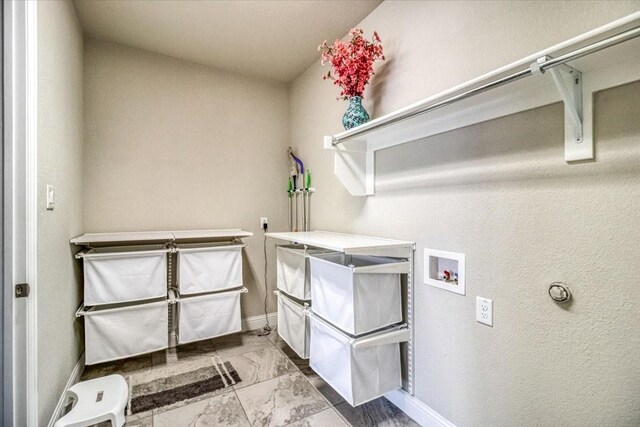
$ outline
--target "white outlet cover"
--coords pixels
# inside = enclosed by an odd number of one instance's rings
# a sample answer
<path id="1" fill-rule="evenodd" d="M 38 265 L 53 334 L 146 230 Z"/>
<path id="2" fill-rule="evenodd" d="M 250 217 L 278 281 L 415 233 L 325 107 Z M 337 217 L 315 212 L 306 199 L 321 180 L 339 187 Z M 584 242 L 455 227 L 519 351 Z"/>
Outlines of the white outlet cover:
<path id="1" fill-rule="evenodd" d="M 493 301 L 489 299 L 477 296 L 476 299 L 476 318 L 477 322 L 485 324 L 489 326 L 493 326 L 493 315 L 492 305 Z"/>

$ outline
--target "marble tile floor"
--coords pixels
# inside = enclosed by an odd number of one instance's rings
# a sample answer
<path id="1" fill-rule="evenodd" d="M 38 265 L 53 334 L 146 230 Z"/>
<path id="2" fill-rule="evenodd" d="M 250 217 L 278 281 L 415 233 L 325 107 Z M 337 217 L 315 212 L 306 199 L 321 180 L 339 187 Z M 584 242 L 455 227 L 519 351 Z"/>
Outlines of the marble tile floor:
<path id="1" fill-rule="evenodd" d="M 165 407 L 127 417 L 126 427 L 230 426 L 267 427 L 285 426 L 328 427 L 419 426 L 413 420 L 383 397 L 354 409 L 309 367 L 308 361 L 299 358 L 277 334 L 275 330 L 270 335 L 262 337 L 251 331 L 180 346 L 176 348 L 124 360 L 87 367 L 82 376 L 83 380 L 114 373 L 122 374 L 133 384 L 141 384 L 161 378 L 169 372 L 173 375 L 212 365 L 216 356 L 230 362 L 237 371 L 242 383 Z M 110 425 L 102 422 L 101 427 Z"/>

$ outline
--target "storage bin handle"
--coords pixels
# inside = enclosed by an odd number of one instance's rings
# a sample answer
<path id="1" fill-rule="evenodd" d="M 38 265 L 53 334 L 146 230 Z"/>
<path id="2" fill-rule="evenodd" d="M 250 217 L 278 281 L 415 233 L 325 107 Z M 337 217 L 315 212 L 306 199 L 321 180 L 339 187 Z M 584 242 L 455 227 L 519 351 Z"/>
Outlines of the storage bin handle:
<path id="1" fill-rule="evenodd" d="M 189 244 L 182 244 L 184 245 L 176 244 L 174 246 L 174 252 L 183 252 L 204 251 L 211 252 L 228 250 L 230 248 L 237 248 L 242 249 L 248 246 L 246 243 L 233 241 L 226 242 L 214 242 L 210 243 L 194 244 L 193 246 L 189 246 Z"/>
<path id="2" fill-rule="evenodd" d="M 138 256 L 142 255 L 146 255 L 164 253 L 170 253 L 172 249 L 164 247 L 166 248 L 158 248 L 142 250 L 137 250 L 133 251 L 129 250 L 123 250 L 123 252 L 95 252 L 93 248 L 88 248 L 90 249 L 80 251 L 75 255 L 76 259 L 89 258 L 103 258 L 126 257 L 132 255 Z"/>
<path id="3" fill-rule="evenodd" d="M 355 266 L 351 267 L 353 273 L 384 274 L 390 274 L 388 273 L 397 274 L 408 274 L 409 270 L 409 261 L 404 260 L 396 262 L 358 267 Z"/>
<path id="4" fill-rule="evenodd" d="M 370 337 L 361 338 L 356 340 L 352 343 L 352 347 L 356 349 L 366 348 L 388 344 L 392 344 L 409 341 L 410 337 L 410 330 L 404 326 L 403 328 L 393 331 L 381 333 Z"/>
<path id="5" fill-rule="evenodd" d="M 368 336 L 357 338 L 349 337 L 349 343 L 354 349 L 358 349 L 378 346 L 388 344 L 392 344 L 409 341 L 410 337 L 410 329 L 403 323 L 387 330 L 372 333 Z M 342 335 L 350 336 L 337 328 L 327 321 L 314 314 L 310 308 L 305 309 L 305 315 L 310 317 Z"/>
<path id="6" fill-rule="evenodd" d="M 305 313 L 304 314 L 305 316 L 309 316 L 311 312 L 310 307 L 310 305 L 308 301 L 301 301 L 304 308 Z M 274 293 L 276 296 L 280 296 L 281 292 L 279 290 L 275 290 Z"/>
<path id="7" fill-rule="evenodd" d="M 77 310 L 75 316 L 79 318 L 87 314 L 91 313 L 95 306 L 85 306 L 84 301 Z M 176 301 L 169 299 L 169 297 L 165 300 L 160 300 L 144 302 L 140 303 L 138 300 L 136 303 L 126 306 L 127 307 L 141 306 L 145 304 L 156 304 L 161 303 L 172 304 Z M 243 288 L 244 291 L 240 291 L 242 292 L 246 291 L 247 292 L 246 288 Z M 125 308 L 124 306 L 120 308 Z"/>

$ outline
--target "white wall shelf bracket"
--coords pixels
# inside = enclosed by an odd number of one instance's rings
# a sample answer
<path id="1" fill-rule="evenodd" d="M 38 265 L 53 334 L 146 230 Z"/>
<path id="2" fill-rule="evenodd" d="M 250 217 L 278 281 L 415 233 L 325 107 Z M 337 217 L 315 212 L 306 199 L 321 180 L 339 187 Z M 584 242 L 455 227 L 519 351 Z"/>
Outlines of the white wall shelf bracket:
<path id="1" fill-rule="evenodd" d="M 563 64 L 547 70 L 551 76 L 554 84 L 564 103 L 565 115 L 565 161 L 569 162 L 593 160 L 594 156 L 592 129 L 585 129 L 583 121 L 583 77 L 580 71 L 565 64 Z M 541 75 L 545 73 L 543 66 L 548 60 L 553 59 L 549 56 L 545 56 L 538 59 L 530 68 L 533 76 Z M 588 138 L 585 138 L 585 130 L 588 131 Z M 593 94 L 588 94 L 590 98 Z"/>
<path id="2" fill-rule="evenodd" d="M 324 142 L 325 149 L 335 150 L 334 171 L 337 176 L 352 196 L 374 195 L 374 164 L 375 154 L 366 141 L 352 141 L 347 144 L 336 146 L 332 144 L 333 140 L 331 136 L 326 136 Z"/>

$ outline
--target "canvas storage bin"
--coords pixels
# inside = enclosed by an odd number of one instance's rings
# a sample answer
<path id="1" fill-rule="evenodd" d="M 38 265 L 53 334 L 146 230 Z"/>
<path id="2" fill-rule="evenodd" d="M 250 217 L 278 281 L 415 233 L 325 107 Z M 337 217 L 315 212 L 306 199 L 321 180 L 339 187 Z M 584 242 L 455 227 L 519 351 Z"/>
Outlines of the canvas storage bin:
<path id="1" fill-rule="evenodd" d="M 86 364 L 89 365 L 138 355 L 168 348 L 168 305 L 167 300 L 160 301 L 138 304 L 93 307 L 83 313 L 85 325 L 85 350 Z"/>
<path id="2" fill-rule="evenodd" d="M 230 289 L 242 286 L 242 252 L 243 244 L 188 244 L 178 246 L 178 287 L 182 295 L 195 294 Z"/>
<path id="3" fill-rule="evenodd" d="M 400 342 L 409 340 L 409 333 L 408 329 L 394 328 L 389 331 L 380 332 L 356 339 L 348 336 L 326 322 L 312 315 L 311 326 L 310 367 L 332 387 L 349 403 L 353 406 L 360 405 L 401 387 Z"/>
<path id="4" fill-rule="evenodd" d="M 157 246 L 141 246 L 137 247 L 116 247 L 94 248 L 86 252 L 79 253 L 78 257 L 83 259 L 84 281 L 84 305 L 91 306 L 128 302 L 165 297 L 167 292 L 167 257 L 168 249 Z"/>
<path id="5" fill-rule="evenodd" d="M 277 247 L 277 285 L 278 289 L 300 300 L 311 300 L 310 281 L 310 275 L 309 260 L 308 256 L 314 254 L 330 253 L 333 251 L 311 247 L 304 245 L 281 245 Z"/>
<path id="6" fill-rule="evenodd" d="M 182 296 L 177 299 L 178 315 L 178 343 L 182 344 L 229 334 L 241 331 L 241 318 L 240 295 L 247 290 L 243 289 L 226 292 L 184 297 Z"/>
<path id="7" fill-rule="evenodd" d="M 308 307 L 282 293 L 277 293 L 278 305 L 277 317 L 278 327 L 277 329 L 280 336 L 302 359 L 309 359 L 310 343 L 310 322 L 309 317 L 305 314 L 308 309 Z"/>
<path id="8" fill-rule="evenodd" d="M 341 253 L 310 255 L 311 271 L 311 290 L 313 305 L 313 312 L 349 334 L 359 335 L 389 326 L 402 321 L 402 311 L 400 281 L 400 273 L 408 272 L 408 261 L 384 257 L 346 255 Z"/>

